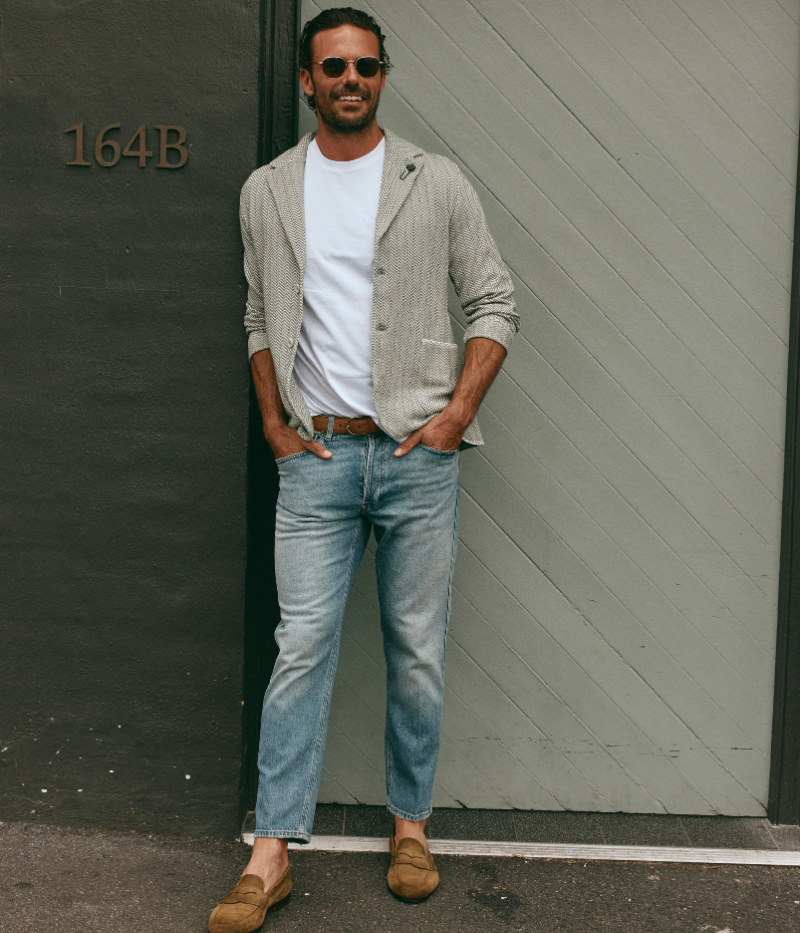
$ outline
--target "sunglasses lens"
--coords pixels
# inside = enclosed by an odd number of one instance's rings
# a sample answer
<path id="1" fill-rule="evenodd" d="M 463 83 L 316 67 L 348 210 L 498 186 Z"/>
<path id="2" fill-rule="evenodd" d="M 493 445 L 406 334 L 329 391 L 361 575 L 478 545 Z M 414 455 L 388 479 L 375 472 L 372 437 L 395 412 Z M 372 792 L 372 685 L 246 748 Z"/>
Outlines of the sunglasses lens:
<path id="1" fill-rule="evenodd" d="M 342 58 L 338 57 L 330 57 L 323 60 L 322 65 L 323 73 L 328 77 L 334 78 L 339 77 L 345 72 L 348 62 Z M 367 78 L 372 78 L 379 72 L 381 62 L 377 59 L 372 57 L 362 57 L 356 61 L 356 69 L 361 76 Z"/>
<path id="2" fill-rule="evenodd" d="M 371 57 L 363 57 L 357 60 L 356 65 L 357 71 L 362 77 L 369 78 L 374 77 L 378 72 L 380 67 L 380 63 L 378 59 Z"/>
<path id="3" fill-rule="evenodd" d="M 347 63 L 343 58 L 337 57 L 330 57 L 323 60 L 322 65 L 323 72 L 325 76 L 334 78 L 342 75 L 347 67 Z"/>

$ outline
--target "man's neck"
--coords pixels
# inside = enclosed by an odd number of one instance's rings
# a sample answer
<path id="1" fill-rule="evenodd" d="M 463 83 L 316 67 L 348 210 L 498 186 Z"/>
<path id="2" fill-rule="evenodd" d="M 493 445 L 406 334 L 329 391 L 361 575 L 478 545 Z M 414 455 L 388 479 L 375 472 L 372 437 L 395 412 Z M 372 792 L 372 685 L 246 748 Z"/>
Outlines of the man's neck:
<path id="1" fill-rule="evenodd" d="M 345 133 L 334 131 L 319 119 L 317 133 L 315 138 L 320 151 L 325 158 L 334 161 L 349 161 L 360 158 L 366 155 L 378 146 L 384 136 L 383 132 L 375 120 L 361 131 Z"/>

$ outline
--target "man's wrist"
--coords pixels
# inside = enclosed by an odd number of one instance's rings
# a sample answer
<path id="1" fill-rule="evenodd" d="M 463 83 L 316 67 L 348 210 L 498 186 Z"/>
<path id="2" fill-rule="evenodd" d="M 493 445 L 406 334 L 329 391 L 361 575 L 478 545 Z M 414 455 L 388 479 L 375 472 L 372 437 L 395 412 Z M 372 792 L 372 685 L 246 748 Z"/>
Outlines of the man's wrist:
<path id="1" fill-rule="evenodd" d="M 264 434 L 268 437 L 279 433 L 283 430 L 287 430 L 288 426 L 283 418 L 274 415 L 268 418 L 263 418 L 263 426 Z"/>
<path id="2" fill-rule="evenodd" d="M 475 415 L 467 406 L 457 400 L 452 400 L 443 410 L 441 414 L 453 427 L 463 433 L 474 419 Z"/>

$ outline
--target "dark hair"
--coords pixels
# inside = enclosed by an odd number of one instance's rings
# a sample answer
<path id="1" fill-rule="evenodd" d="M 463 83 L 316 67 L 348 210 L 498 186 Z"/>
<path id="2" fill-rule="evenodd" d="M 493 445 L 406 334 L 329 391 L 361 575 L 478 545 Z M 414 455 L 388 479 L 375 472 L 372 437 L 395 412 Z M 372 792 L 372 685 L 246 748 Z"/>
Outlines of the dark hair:
<path id="1" fill-rule="evenodd" d="M 379 41 L 379 55 L 384 73 L 392 67 L 385 49 L 385 37 L 375 19 L 366 12 L 349 7 L 324 10 L 304 25 L 299 42 L 299 68 L 311 71 L 312 61 L 312 40 L 319 32 L 347 25 L 351 25 L 371 32 L 376 35 Z M 306 95 L 307 103 L 312 110 L 316 110 L 315 97 Z"/>

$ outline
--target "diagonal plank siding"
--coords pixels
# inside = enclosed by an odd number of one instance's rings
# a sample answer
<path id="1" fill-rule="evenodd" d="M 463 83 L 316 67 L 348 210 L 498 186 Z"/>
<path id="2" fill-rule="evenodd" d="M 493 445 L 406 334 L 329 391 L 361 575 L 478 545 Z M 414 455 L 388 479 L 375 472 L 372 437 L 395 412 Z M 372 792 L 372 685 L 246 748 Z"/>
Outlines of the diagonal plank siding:
<path id="1" fill-rule="evenodd" d="M 419 144 L 457 160 L 478 191 L 500 248 L 514 276 L 524 327 L 481 412 L 486 447 L 462 456 L 462 520 L 448 651 L 447 694 L 434 805 L 763 815 L 766 806 L 776 617 L 783 434 L 799 94 L 800 0 L 407 0 L 364 3 L 383 26 L 394 65 L 381 108 L 381 121 Z M 373 565 L 369 553 L 358 572 L 346 617 L 320 801 L 382 803 L 384 671 Z M 452 300 L 455 331 L 463 333 L 463 316 Z M 303 107 L 301 129 L 313 128 L 314 117 Z M 305 0 L 304 20 L 323 7 Z"/>

